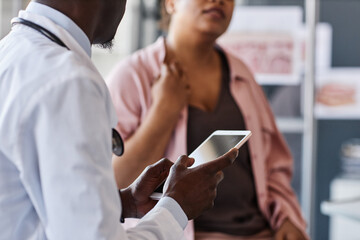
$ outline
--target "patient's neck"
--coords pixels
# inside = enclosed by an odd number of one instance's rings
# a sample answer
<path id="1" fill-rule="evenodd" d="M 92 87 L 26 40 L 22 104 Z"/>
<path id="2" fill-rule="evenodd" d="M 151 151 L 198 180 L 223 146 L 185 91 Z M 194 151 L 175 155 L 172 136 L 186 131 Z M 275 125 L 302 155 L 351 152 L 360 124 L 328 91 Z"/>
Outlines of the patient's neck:
<path id="1" fill-rule="evenodd" d="M 185 34 L 180 33 L 180 34 L 169 32 L 166 44 L 167 44 L 167 49 L 168 59 L 175 59 L 180 62 L 183 66 L 188 67 L 208 67 L 216 63 L 217 54 L 214 48 L 215 41 L 216 39 L 210 37 L 198 36 L 194 35 L 188 36 Z"/>

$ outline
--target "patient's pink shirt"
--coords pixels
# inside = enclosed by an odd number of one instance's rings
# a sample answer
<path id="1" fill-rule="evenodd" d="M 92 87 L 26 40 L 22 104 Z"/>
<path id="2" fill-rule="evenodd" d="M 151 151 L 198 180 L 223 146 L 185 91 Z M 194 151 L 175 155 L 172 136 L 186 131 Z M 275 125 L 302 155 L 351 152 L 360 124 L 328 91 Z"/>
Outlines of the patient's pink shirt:
<path id="1" fill-rule="evenodd" d="M 246 127 L 253 133 L 249 141 L 249 150 L 252 164 L 259 209 L 268 220 L 272 229 L 277 230 L 286 218 L 290 219 L 305 235 L 306 226 L 298 202 L 290 184 L 291 182 L 293 162 L 291 154 L 281 134 L 277 129 L 272 112 L 261 87 L 256 83 L 253 75 L 242 61 L 225 51 L 230 70 L 230 81 L 229 85 L 231 94 L 243 115 Z M 132 135 L 146 117 L 152 103 L 151 86 L 153 82 L 160 73 L 160 68 L 165 56 L 164 39 L 160 37 L 155 43 L 144 49 L 138 51 L 120 62 L 108 77 L 107 82 L 119 120 L 117 129 L 125 140 Z M 188 113 L 186 107 L 182 112 L 168 146 L 164 157 L 174 161 L 180 156 L 187 153 L 186 141 Z M 193 239 L 193 225 L 189 224 L 187 232 L 187 239 Z"/>

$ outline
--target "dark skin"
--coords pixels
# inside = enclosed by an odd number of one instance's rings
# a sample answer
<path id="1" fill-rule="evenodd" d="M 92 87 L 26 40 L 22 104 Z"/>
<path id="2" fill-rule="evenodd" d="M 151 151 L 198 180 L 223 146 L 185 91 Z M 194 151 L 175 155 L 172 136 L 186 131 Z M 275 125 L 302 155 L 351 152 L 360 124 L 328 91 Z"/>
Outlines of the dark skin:
<path id="1" fill-rule="evenodd" d="M 154 207 L 157 202 L 149 197 L 159 185 L 166 179 L 163 196 L 171 197 L 177 201 L 182 208 L 189 219 L 195 218 L 205 211 L 213 206 L 216 195 L 216 189 L 218 185 L 223 178 L 223 173 L 221 170 L 233 163 L 238 153 L 238 149 L 232 149 L 231 151 L 213 161 L 194 168 L 188 168 L 194 163 L 194 159 L 186 156 L 181 156 L 174 164 L 167 159 L 163 159 L 147 167 L 139 177 L 127 188 L 120 191 L 121 198 L 123 203 L 123 216 L 128 217 L 139 218 L 143 216 Z"/>
<path id="2" fill-rule="evenodd" d="M 123 217 L 142 217 L 155 206 L 156 202 L 149 197 L 159 185 L 166 179 L 163 196 L 167 196 L 172 198 L 179 203 L 189 220 L 200 215 L 203 211 L 212 207 L 216 194 L 216 187 L 223 178 L 223 174 L 221 170 L 233 163 L 238 153 L 238 149 L 233 149 L 226 154 L 211 162 L 198 167 L 189 169 L 188 167 L 194 163 L 194 159 L 183 156 L 178 159 L 174 164 L 165 158 L 146 168 L 140 176 L 128 187 L 119 191 L 122 201 Z M 89 39 L 92 44 L 104 44 L 111 41 L 114 37 L 118 26 L 123 16 L 126 4 L 126 0 L 35 0 L 35 2 L 41 3 L 51 7 L 63 13 L 71 19 L 82 29 Z"/>
<path id="3" fill-rule="evenodd" d="M 51 7 L 61 12 L 73 20 L 84 32 L 88 37 L 92 45 L 93 44 L 102 44 L 111 41 L 114 37 L 118 26 L 125 12 L 126 0 L 72 0 L 35 0 L 35 2 L 41 3 Z"/>

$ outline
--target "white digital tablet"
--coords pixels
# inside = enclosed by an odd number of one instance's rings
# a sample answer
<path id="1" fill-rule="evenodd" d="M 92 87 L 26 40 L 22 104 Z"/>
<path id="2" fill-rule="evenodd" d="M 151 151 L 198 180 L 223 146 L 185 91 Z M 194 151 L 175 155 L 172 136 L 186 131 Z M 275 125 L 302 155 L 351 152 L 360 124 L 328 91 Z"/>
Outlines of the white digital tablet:
<path id="1" fill-rule="evenodd" d="M 251 136 L 251 131 L 229 130 L 218 130 L 214 132 L 195 149 L 189 156 L 190 157 L 195 159 L 194 164 L 189 168 L 192 168 L 213 160 L 223 155 L 229 151 L 234 147 L 239 149 Z M 150 197 L 155 200 L 159 200 L 162 195 L 162 188 L 158 188 Z"/>
<path id="2" fill-rule="evenodd" d="M 218 130 L 214 132 L 193 151 L 193 152 L 188 156 L 195 159 L 195 161 L 191 168 L 195 167 L 207 162 L 214 160 L 219 157 L 223 155 L 233 148 L 239 148 L 248 140 L 251 135 L 251 131 L 229 130 Z"/>

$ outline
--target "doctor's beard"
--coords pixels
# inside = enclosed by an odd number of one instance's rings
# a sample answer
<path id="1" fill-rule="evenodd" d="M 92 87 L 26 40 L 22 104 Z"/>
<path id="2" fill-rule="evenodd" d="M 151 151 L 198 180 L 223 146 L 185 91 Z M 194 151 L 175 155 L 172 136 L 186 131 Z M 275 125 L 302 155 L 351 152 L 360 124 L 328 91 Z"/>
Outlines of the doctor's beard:
<path id="1" fill-rule="evenodd" d="M 114 45 L 114 39 L 113 39 L 109 41 L 104 43 L 99 44 L 95 44 L 95 46 L 103 49 L 109 49 L 107 50 L 111 51 Z"/>

